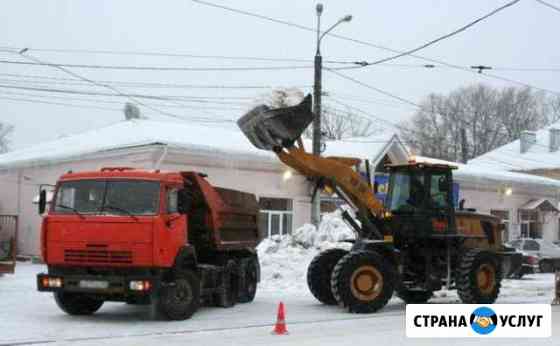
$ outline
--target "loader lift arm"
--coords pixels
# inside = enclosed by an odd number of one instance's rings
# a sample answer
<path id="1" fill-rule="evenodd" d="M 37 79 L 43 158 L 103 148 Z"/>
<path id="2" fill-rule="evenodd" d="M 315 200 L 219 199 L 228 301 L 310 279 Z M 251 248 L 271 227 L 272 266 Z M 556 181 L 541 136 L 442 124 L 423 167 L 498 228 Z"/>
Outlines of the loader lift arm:
<path id="1" fill-rule="evenodd" d="M 322 157 L 306 152 L 300 136 L 312 120 L 314 115 L 311 111 L 311 99 L 308 95 L 299 105 L 283 108 L 271 109 L 266 106 L 259 106 L 250 111 L 238 120 L 238 126 L 252 143 L 258 148 L 275 152 L 279 159 L 285 164 L 301 174 L 313 180 L 318 184 L 318 188 L 323 187 L 329 188 L 356 210 L 357 216 L 362 225 L 357 231 L 360 237 L 378 239 L 383 239 L 380 220 L 383 218 L 384 210 L 383 204 L 376 197 L 369 185 L 353 167 L 358 165 L 361 161 L 360 159 L 344 157 Z M 351 223 L 355 228 L 357 224 L 353 219 Z M 349 215 L 345 212 L 344 217 L 348 219 Z"/>

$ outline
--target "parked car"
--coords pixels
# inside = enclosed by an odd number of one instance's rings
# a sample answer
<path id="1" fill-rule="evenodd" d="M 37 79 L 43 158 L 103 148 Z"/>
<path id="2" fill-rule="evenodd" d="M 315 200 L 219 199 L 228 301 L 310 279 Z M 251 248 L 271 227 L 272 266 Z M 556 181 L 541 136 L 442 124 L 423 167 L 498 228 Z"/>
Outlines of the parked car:
<path id="1" fill-rule="evenodd" d="M 502 269 L 504 274 L 504 278 L 521 279 L 524 275 L 529 274 L 534 274 L 539 270 L 537 257 L 523 252 L 513 247 L 510 243 L 505 243 L 505 249 L 514 253 L 510 256 L 511 260 L 509 261 L 504 261 Z"/>
<path id="2" fill-rule="evenodd" d="M 529 255 L 536 256 L 538 259 L 538 264 L 540 272 L 547 273 L 552 272 L 556 270 L 560 270 L 560 247 L 550 242 L 543 239 L 521 238 L 508 243 L 513 247 Z"/>

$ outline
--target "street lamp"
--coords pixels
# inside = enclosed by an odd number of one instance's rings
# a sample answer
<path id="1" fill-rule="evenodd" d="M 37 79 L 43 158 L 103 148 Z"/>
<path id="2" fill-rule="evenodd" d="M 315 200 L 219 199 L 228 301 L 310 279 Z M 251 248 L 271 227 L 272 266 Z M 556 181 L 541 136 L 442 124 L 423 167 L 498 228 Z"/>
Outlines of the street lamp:
<path id="1" fill-rule="evenodd" d="M 320 45 L 322 40 L 325 36 L 327 34 L 340 24 L 345 22 L 349 22 L 353 19 L 351 15 L 344 16 L 331 26 L 325 31 L 321 33 L 320 27 L 321 23 L 321 16 L 324 8 L 322 4 L 319 2 L 316 6 L 317 22 L 317 33 L 316 52 L 314 62 L 314 97 L 313 110 L 314 114 L 313 127 L 313 154 L 319 156 L 321 153 L 321 105 L 322 87 L 321 83 L 322 77 L 322 57 L 320 51 Z M 317 226 L 320 221 L 320 193 L 315 193 L 312 203 L 311 220 L 312 224 Z"/>

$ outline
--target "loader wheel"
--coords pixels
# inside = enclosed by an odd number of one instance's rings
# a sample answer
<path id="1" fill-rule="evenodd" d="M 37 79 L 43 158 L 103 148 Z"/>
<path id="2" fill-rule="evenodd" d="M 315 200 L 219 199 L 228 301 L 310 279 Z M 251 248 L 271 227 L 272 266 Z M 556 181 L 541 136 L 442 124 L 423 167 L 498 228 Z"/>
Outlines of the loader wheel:
<path id="1" fill-rule="evenodd" d="M 331 279 L 331 286 L 333 294 L 339 304 L 353 313 L 372 313 L 384 307 L 392 296 L 394 288 L 394 278 L 393 271 L 389 264 L 377 253 L 370 251 L 356 251 L 349 253 L 340 259 L 334 268 Z"/>
<path id="2" fill-rule="evenodd" d="M 397 291 L 397 296 L 401 299 L 407 304 L 422 304 L 427 302 L 432 296 L 433 292 L 424 290 L 406 290 L 405 289 Z"/>
<path id="3" fill-rule="evenodd" d="M 253 302 L 257 291 L 258 279 L 258 268 L 259 264 L 257 256 L 250 258 L 245 268 L 245 278 L 244 283 L 240 285 L 239 292 L 238 302 L 243 303 Z"/>
<path id="4" fill-rule="evenodd" d="M 238 277 L 235 270 L 236 264 L 231 260 L 222 274 L 222 286 L 219 293 L 214 294 L 214 299 L 217 306 L 227 308 L 232 307 L 236 304 L 238 297 Z"/>
<path id="5" fill-rule="evenodd" d="M 477 249 L 467 250 L 459 261 L 456 279 L 458 294 L 463 303 L 470 304 L 489 304 L 494 303 L 499 294 L 502 276 L 501 267 L 499 263 L 499 259 L 493 254 L 489 252 Z"/>
<path id="6" fill-rule="evenodd" d="M 54 293 L 55 302 L 59 308 L 65 312 L 70 315 L 90 315 L 94 313 L 100 309 L 104 302 L 102 300 L 98 300 L 91 297 L 82 293 L 76 293 L 59 291 Z"/>
<path id="7" fill-rule="evenodd" d="M 331 287 L 331 278 L 334 267 L 340 259 L 348 253 L 348 251 L 341 249 L 329 249 L 320 253 L 313 259 L 308 268 L 307 275 L 307 279 L 308 287 L 314 297 L 322 303 L 329 305 L 336 305 L 337 301 L 333 295 Z"/>
<path id="8" fill-rule="evenodd" d="M 197 310 L 200 304 L 200 282 L 198 277 L 193 271 L 187 270 L 183 270 L 176 276 L 175 280 L 171 282 L 163 283 L 153 298 L 152 303 L 156 313 L 156 317 L 161 317 L 168 320 L 184 320 L 190 318 Z"/>

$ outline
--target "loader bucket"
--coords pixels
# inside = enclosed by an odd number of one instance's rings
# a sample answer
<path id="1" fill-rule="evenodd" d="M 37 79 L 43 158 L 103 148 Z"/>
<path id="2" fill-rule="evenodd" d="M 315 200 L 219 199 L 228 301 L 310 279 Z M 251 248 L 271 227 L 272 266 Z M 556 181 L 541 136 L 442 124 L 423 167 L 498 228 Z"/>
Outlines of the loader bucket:
<path id="1" fill-rule="evenodd" d="M 267 150 L 272 150 L 279 147 L 289 147 L 297 140 L 313 120 L 313 114 L 311 110 L 311 95 L 307 95 L 300 104 L 295 106 L 272 109 L 265 105 L 261 105 L 254 108 L 241 117 L 237 122 L 240 129 L 254 146 L 260 149 Z"/>

